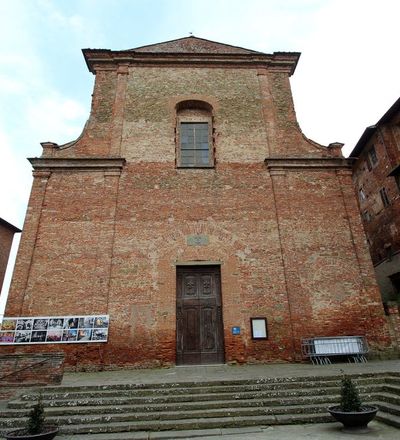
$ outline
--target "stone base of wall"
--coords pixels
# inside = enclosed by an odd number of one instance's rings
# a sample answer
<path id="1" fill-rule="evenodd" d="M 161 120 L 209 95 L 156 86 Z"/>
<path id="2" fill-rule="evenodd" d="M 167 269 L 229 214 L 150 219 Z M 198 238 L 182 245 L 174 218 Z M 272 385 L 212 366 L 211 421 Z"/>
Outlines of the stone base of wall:
<path id="1" fill-rule="evenodd" d="M 368 359 L 371 360 L 382 360 L 399 359 L 400 355 L 400 350 L 398 347 L 394 346 L 383 351 L 374 350 L 370 350 L 368 354 Z"/>
<path id="2" fill-rule="evenodd" d="M 4 386 L 2 383 L 0 386 L 0 401 L 8 401 L 17 397 L 32 389 L 31 388 L 30 386 L 21 386 L 21 384 L 14 384 L 11 386 Z"/>
<path id="3" fill-rule="evenodd" d="M 391 304 L 389 303 L 386 309 L 387 316 L 387 320 L 389 325 L 389 330 L 390 334 L 393 344 L 397 350 L 398 353 L 400 353 L 400 306 L 397 304 Z"/>
<path id="4" fill-rule="evenodd" d="M 64 370 L 64 353 L 40 353 L 36 354 L 28 353 L 20 353 L 16 354 L 4 354 L 0 355 L 0 387 L 13 386 L 41 385 L 48 384 L 58 384 L 62 381 Z"/>

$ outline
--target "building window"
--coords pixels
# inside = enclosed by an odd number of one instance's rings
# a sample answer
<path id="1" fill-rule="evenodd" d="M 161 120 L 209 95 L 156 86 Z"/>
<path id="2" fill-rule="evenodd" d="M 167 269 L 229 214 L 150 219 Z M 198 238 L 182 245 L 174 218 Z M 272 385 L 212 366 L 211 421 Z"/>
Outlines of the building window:
<path id="1" fill-rule="evenodd" d="M 201 122 L 182 122 L 180 125 L 180 165 L 184 167 L 201 167 L 210 165 L 209 130 L 209 124 Z"/>
<path id="2" fill-rule="evenodd" d="M 214 166 L 213 129 L 212 107 L 207 103 L 200 101 L 183 101 L 177 105 L 176 146 L 177 166 L 183 168 L 209 168 Z"/>
<path id="3" fill-rule="evenodd" d="M 397 186 L 397 187 L 400 192 L 400 172 L 399 172 L 394 176 L 395 178 L 395 179 Z"/>
<path id="4" fill-rule="evenodd" d="M 366 195 L 362 187 L 361 189 L 360 187 L 359 192 L 359 198 L 360 202 L 362 202 L 366 200 Z"/>
<path id="5" fill-rule="evenodd" d="M 389 276 L 391 282 L 393 287 L 393 293 L 397 296 L 399 296 L 400 294 L 400 272 L 397 272 Z M 399 306 L 400 308 L 400 305 Z"/>
<path id="6" fill-rule="evenodd" d="M 390 203 L 387 193 L 385 188 L 383 188 L 379 191 L 380 193 L 380 194 L 382 201 L 384 207 L 387 207 Z"/>
<path id="7" fill-rule="evenodd" d="M 363 213 L 363 218 L 366 222 L 370 222 L 371 220 L 371 215 L 368 210 L 365 210 Z"/>
<path id="8" fill-rule="evenodd" d="M 389 308 L 389 307 L 388 303 L 384 302 L 383 301 L 383 305 L 384 313 L 387 317 L 388 316 L 390 315 Z"/>
<path id="9" fill-rule="evenodd" d="M 393 257 L 393 249 L 391 244 L 385 244 L 384 248 L 386 252 L 386 257 L 388 261 L 391 261 Z"/>
<path id="10" fill-rule="evenodd" d="M 374 144 L 369 150 L 367 154 L 367 162 L 368 170 L 371 171 L 373 167 L 377 164 L 378 160 Z"/>

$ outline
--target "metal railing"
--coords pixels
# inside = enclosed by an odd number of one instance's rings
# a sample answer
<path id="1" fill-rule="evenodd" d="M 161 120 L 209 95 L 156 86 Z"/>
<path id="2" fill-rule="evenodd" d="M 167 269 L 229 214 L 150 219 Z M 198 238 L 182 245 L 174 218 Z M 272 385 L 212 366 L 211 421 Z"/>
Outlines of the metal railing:
<path id="1" fill-rule="evenodd" d="M 15 370 L 2 376 L 0 376 L 0 381 L 3 380 L 8 377 L 19 374 L 21 372 L 27 370 L 31 368 L 36 367 L 52 360 L 54 359 L 50 357 L 49 358 L 43 359 L 39 361 L 33 362 L 32 364 L 26 365 Z"/>
<path id="2" fill-rule="evenodd" d="M 339 336 L 337 337 L 318 337 L 303 339 L 302 342 L 302 350 L 303 356 L 309 358 L 313 364 L 324 365 L 331 364 L 331 358 L 341 356 L 346 357 L 349 362 L 360 363 L 367 362 L 366 356 L 368 352 L 368 346 L 364 336 Z"/>

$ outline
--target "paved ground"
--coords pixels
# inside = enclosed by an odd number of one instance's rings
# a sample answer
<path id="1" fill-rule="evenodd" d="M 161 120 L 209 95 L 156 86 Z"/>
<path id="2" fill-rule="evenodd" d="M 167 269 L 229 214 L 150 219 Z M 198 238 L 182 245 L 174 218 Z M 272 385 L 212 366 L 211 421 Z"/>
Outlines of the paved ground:
<path id="1" fill-rule="evenodd" d="M 82 386 L 87 385 L 99 385 L 123 383 L 150 383 L 227 380 L 238 379 L 255 379 L 265 377 L 290 377 L 340 375 L 344 372 L 349 374 L 383 372 L 400 372 L 400 359 L 387 361 L 373 361 L 363 364 L 347 364 L 343 363 L 324 366 L 315 366 L 308 364 L 281 364 L 230 366 L 226 365 L 208 366 L 173 367 L 169 368 L 108 371 L 89 373 L 65 373 L 62 385 Z M 341 425 L 337 423 L 318 424 L 267 426 L 233 429 L 214 429 L 198 431 L 190 431 L 170 433 L 166 432 L 150 433 L 126 433 L 97 435 L 57 436 L 61 440 L 113 440 L 136 439 L 140 440 L 165 439 L 190 439 L 194 438 L 206 440 L 237 440 L 241 439 L 254 440 L 295 440 L 299 439 L 320 440 L 360 440 L 360 434 L 350 434 L 341 432 Z M 388 440 L 400 440 L 400 430 L 377 422 L 371 422 L 369 432 L 361 435 L 361 439 Z"/>
<path id="2" fill-rule="evenodd" d="M 355 434 L 343 433 L 341 430 L 341 424 L 335 423 L 318 424 L 296 425 L 273 426 L 266 428 L 259 428 L 259 431 L 236 433 L 232 435 L 227 434 L 222 436 L 222 440 L 237 440 L 241 439 L 262 440 L 294 440 L 298 439 L 321 440 L 360 440 L 360 436 L 364 439 L 398 440 L 400 436 L 399 430 L 377 422 L 370 422 L 369 432 L 362 434 Z M 217 436 L 199 437 L 204 440 L 208 439 L 217 440 Z"/>
<path id="3" fill-rule="evenodd" d="M 343 363 L 324 366 L 316 366 L 308 364 L 279 364 L 230 366 L 226 365 L 208 366 L 196 366 L 113 371 L 108 371 L 92 373 L 65 373 L 62 385 L 92 385 L 126 383 L 161 383 L 165 382 L 204 381 L 240 379 L 255 379 L 263 377 L 280 377 L 340 375 L 344 372 L 349 374 L 383 372 L 400 372 L 400 359 L 387 361 L 373 361 L 363 364 L 351 364 Z M 350 434 L 341 432 L 341 424 L 337 423 L 293 425 L 231 429 L 217 429 L 176 433 L 176 439 L 189 439 L 193 438 L 215 440 L 219 438 L 226 440 L 250 439 L 255 440 L 293 440 L 298 439 L 321 440 L 360 440 L 360 434 Z M 400 434 L 398 429 L 378 422 L 371 422 L 369 432 L 361 435 L 363 439 L 386 440 L 399 440 Z M 96 440 L 122 440 L 126 438 L 132 439 L 132 433 L 107 435 L 96 437 Z M 144 433 L 138 433 L 138 438 L 158 439 L 167 438 L 171 439 L 171 433 L 149 433 L 147 437 L 142 437 Z M 65 436 L 59 440 L 91 440 L 92 436 Z"/>
<path id="4" fill-rule="evenodd" d="M 240 365 L 192 366 L 151 369 L 136 369 L 116 371 L 107 371 L 91 373 L 65 373 L 62 385 L 93 385 L 127 383 L 160 383 L 167 382 L 204 381 L 242 379 L 254 379 L 264 377 L 287 377 L 340 375 L 342 371 L 349 374 L 383 372 L 395 371 L 400 373 L 400 359 L 385 361 L 372 361 L 362 364 L 355 364 L 341 363 L 322 366 L 316 366 L 309 364 L 286 364 Z"/>
<path id="5" fill-rule="evenodd" d="M 174 440 L 196 439 L 203 440 L 294 440 L 302 439 L 313 440 L 366 440 L 370 439 L 379 440 L 398 440 L 400 433 L 399 429 L 380 423 L 372 421 L 369 425 L 369 430 L 365 433 L 345 433 L 341 431 L 341 424 L 337 423 L 312 424 L 300 425 L 285 425 L 265 427 L 256 427 L 232 429 L 216 429 L 192 431 L 185 431 L 172 433 L 168 432 L 148 433 L 129 433 L 107 434 L 92 436 L 88 435 L 70 436 L 63 436 L 57 437 L 57 440 L 125 440 L 161 440 L 165 439 Z"/>

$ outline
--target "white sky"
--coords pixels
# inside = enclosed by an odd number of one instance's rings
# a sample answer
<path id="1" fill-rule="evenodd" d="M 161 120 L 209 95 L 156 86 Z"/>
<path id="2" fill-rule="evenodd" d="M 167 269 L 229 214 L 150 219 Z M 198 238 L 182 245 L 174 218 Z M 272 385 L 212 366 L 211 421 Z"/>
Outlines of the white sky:
<path id="1" fill-rule="evenodd" d="M 400 95 L 400 55 L 398 26 L 400 14 L 400 0 L 215 0 L 0 0 L 0 217 L 22 228 L 31 182 L 31 168 L 25 157 L 41 156 L 41 141 L 53 141 L 61 144 L 74 139 L 79 135 L 89 114 L 94 76 L 88 72 L 81 52 L 82 48 L 102 48 L 120 50 L 187 36 L 192 32 L 195 36 L 269 53 L 276 51 L 297 51 L 302 53 L 297 69 L 291 80 L 297 117 L 305 136 L 325 145 L 335 141 L 345 143 L 344 154 L 348 155 L 366 127 L 377 122 Z M 8 271 L 0 305 L 0 316 L 11 275 Z"/>

